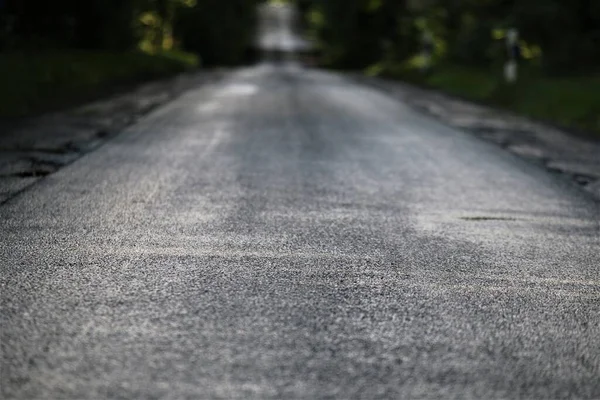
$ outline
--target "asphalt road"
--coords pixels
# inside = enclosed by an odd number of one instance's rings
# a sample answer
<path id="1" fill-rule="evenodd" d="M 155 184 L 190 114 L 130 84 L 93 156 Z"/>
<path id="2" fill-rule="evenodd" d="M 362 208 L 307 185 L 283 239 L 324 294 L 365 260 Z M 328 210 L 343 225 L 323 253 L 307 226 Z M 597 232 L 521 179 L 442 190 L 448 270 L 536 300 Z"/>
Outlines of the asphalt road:
<path id="1" fill-rule="evenodd" d="M 306 51 L 312 48 L 311 43 L 304 38 L 299 32 L 298 11 L 292 6 L 283 4 L 264 3 L 258 7 L 257 14 L 259 22 L 260 21 L 255 44 L 259 48 L 264 52 L 271 52 L 290 53 Z"/>
<path id="2" fill-rule="evenodd" d="M 598 204 L 571 184 L 484 142 L 418 114 L 383 94 L 333 74 L 287 66 L 264 65 L 231 73 L 225 80 L 196 89 L 154 112 L 104 146 L 45 179 L 0 207 L 1 388 L 4 399 L 206 398 L 600 398 L 600 210 Z"/>

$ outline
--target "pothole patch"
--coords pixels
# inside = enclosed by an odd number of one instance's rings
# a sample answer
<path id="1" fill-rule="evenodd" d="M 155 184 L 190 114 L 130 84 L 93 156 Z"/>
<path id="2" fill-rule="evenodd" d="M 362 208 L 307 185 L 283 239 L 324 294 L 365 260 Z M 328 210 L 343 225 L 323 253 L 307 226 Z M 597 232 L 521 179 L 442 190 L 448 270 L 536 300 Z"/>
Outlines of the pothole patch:
<path id="1" fill-rule="evenodd" d="M 461 220 L 466 221 L 478 222 L 487 221 L 517 221 L 517 218 L 511 217 L 506 217 L 484 216 L 467 216 L 465 217 L 460 217 Z"/>
<path id="2" fill-rule="evenodd" d="M 33 169 L 31 170 L 23 171 L 8 175 L 5 176 L 8 177 L 29 178 L 37 178 L 44 177 L 49 175 L 54 171 L 51 171 L 47 169 Z"/>

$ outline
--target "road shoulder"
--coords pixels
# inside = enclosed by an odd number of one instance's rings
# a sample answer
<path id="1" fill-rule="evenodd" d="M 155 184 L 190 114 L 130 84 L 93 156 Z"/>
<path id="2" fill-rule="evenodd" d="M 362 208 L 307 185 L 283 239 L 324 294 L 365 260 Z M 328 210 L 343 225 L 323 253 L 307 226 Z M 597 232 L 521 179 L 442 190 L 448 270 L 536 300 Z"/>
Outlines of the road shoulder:
<path id="1" fill-rule="evenodd" d="M 422 88 L 402 82 L 351 74 L 352 79 L 362 84 L 378 89 L 399 100 L 416 110 L 439 120 L 445 124 L 470 133 L 480 138 L 491 142 L 520 157 L 542 166 L 552 173 L 563 176 L 576 184 L 596 199 L 600 201 L 600 143 L 573 135 L 568 132 L 516 114 L 467 101 L 435 90 Z"/>
<path id="2" fill-rule="evenodd" d="M 0 125 L 0 205 L 8 201 L 40 180 L 76 160 L 85 154 L 96 149 L 142 117 L 158 107 L 173 100 L 189 90 L 221 78 L 225 72 L 217 70 L 186 73 L 171 78 L 143 84 L 126 92 L 63 111 L 22 120 L 16 123 Z"/>

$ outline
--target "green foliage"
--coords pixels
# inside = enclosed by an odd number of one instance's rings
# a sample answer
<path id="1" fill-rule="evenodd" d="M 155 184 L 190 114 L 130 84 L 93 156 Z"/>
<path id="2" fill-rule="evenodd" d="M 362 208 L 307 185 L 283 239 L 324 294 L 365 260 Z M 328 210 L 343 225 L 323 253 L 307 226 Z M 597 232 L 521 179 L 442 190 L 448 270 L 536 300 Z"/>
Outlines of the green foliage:
<path id="1" fill-rule="evenodd" d="M 428 76 L 425 80 L 426 84 L 435 87 L 441 88 L 448 92 L 463 96 L 471 99 L 480 100 L 486 100 L 493 96 L 498 87 L 501 83 L 495 75 L 486 71 L 473 68 L 468 68 L 453 66 L 445 66 L 437 71 Z"/>
<path id="2" fill-rule="evenodd" d="M 121 51 L 141 48 L 149 54 L 182 46 L 196 52 L 209 64 L 236 64 L 243 60 L 254 38 L 256 0 L 57 0 L 5 0 L 5 4 L 0 13 L 0 50 L 11 51 L 31 51 L 53 49 L 75 49 Z"/>
<path id="3" fill-rule="evenodd" d="M 195 52 L 201 56 L 204 65 L 234 65 L 239 64 L 247 60 L 248 52 L 252 45 L 255 38 L 256 8 L 258 1 L 248 0 L 200 0 L 195 6 L 188 8 L 183 8 L 178 12 L 175 24 L 175 35 L 181 38 L 181 43 L 185 49 Z"/>
<path id="4" fill-rule="evenodd" d="M 543 66 L 544 70 L 553 74 L 571 73 L 575 70 L 584 72 L 597 71 L 600 66 L 600 1 L 590 0 L 484 0 L 298 0 L 303 8 L 317 10 L 321 17 L 317 25 L 312 21 L 323 51 L 324 64 L 339 67 L 354 68 L 390 60 L 400 61 L 413 57 L 423 46 L 423 38 L 426 34 L 434 39 L 436 60 L 483 68 L 503 63 L 508 56 L 504 40 L 495 39 L 493 33 L 513 26 L 520 31 L 525 56 L 528 61 Z"/>
<path id="5" fill-rule="evenodd" d="M 600 133 L 600 76 L 593 77 L 585 76 L 553 79 L 549 78 L 541 78 L 533 80 L 527 84 L 516 87 L 510 106 L 515 111 L 536 117 L 555 121 L 566 126 L 574 126 Z"/>
<path id="6" fill-rule="evenodd" d="M 600 1 L 593 0 L 428 0 L 300 0 L 308 21 L 320 42 L 324 65 L 342 68 L 365 68 L 366 74 L 390 76 L 437 88 L 464 97 L 505 107 L 523 114 L 581 128 L 600 132 L 600 44 Z M 507 28 L 517 28 L 520 33 L 521 61 L 518 85 L 508 85 L 503 82 L 502 68 L 508 57 L 505 36 Z M 425 59 L 423 55 L 424 37 L 431 37 L 433 53 L 433 69 L 424 74 Z"/>
<path id="7" fill-rule="evenodd" d="M 199 64 L 197 58 L 188 54 L 177 52 L 170 52 L 153 56 L 141 53 L 130 53 L 74 51 L 63 52 L 4 54 L 0 56 L 0 116 L 19 116 L 42 110 L 50 104 L 57 105 L 94 94 L 99 90 L 105 90 L 116 85 L 138 82 L 147 79 L 160 77 L 194 68 Z"/>
<path id="8" fill-rule="evenodd" d="M 508 85 L 503 82 L 501 70 L 467 67 L 450 64 L 439 65 L 431 74 L 424 75 L 408 64 L 381 67 L 377 72 L 381 75 L 405 80 L 437 89 L 469 99 L 475 100 L 512 110 L 520 114 L 554 122 L 562 125 L 575 127 L 600 134 L 600 75 L 561 78 L 547 77 L 537 69 L 523 71 L 522 78 L 517 85 Z"/>
<path id="9" fill-rule="evenodd" d="M 5 54 L 0 54 L 0 116 L 19 116 L 45 109 L 49 103 L 57 105 L 100 92 L 117 84 L 136 82 L 175 73 L 198 66 L 200 56 L 209 64 L 235 64 L 242 61 L 254 37 L 255 9 L 257 1 L 249 0 L 0 0 L 0 50 Z M 194 51 L 198 55 L 176 50 L 184 46 Z M 149 54 L 131 51 L 139 47 Z"/>
<path id="10" fill-rule="evenodd" d="M 543 52 L 543 65 L 546 70 L 553 73 L 571 73 L 575 70 L 583 71 L 597 68 L 600 64 L 600 2 L 593 0 L 571 0 L 567 2 L 560 0 L 530 0 L 526 2 L 516 2 L 512 12 L 516 24 L 522 32 L 525 39 L 540 45 Z"/>
<path id="11" fill-rule="evenodd" d="M 337 67 L 350 68 L 362 68 L 384 58 L 402 53 L 401 47 L 395 47 L 394 43 L 401 42 L 407 31 L 399 28 L 398 20 L 405 10 L 405 3 L 401 0 L 396 1 L 384 0 L 329 0 L 321 2 L 313 2 L 309 22 L 313 22 L 313 30 L 319 42 L 324 58 L 325 64 Z"/>

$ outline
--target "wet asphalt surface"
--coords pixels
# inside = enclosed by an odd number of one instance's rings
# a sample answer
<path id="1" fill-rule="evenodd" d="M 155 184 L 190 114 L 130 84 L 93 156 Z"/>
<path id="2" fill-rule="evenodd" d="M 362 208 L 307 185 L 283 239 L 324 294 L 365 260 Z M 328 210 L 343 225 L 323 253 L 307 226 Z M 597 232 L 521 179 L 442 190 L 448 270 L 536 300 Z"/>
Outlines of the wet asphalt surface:
<path id="1" fill-rule="evenodd" d="M 154 111 L 107 144 L 29 188 L 0 207 L 1 397 L 11 399 L 206 398 L 600 398 L 600 208 L 596 202 L 571 184 L 486 142 L 421 115 L 383 93 L 330 73 L 267 64 L 233 72 L 221 81 L 197 89 Z"/>

